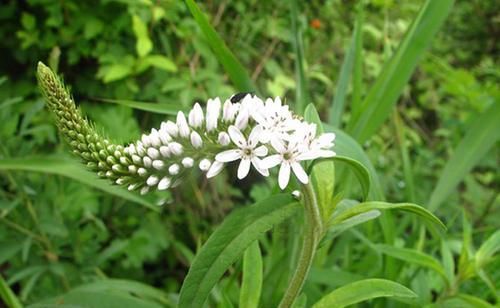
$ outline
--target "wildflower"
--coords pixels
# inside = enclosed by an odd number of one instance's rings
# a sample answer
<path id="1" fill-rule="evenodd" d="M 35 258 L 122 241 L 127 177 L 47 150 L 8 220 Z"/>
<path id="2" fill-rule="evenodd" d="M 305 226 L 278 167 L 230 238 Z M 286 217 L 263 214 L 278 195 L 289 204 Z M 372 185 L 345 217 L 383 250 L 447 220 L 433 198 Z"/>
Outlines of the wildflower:
<path id="1" fill-rule="evenodd" d="M 81 115 L 69 93 L 54 73 L 40 62 L 37 76 L 48 107 L 55 114 L 59 129 L 68 141 L 74 153 L 81 158 L 88 168 L 96 172 L 99 177 L 107 178 L 114 184 L 126 186 L 128 190 L 140 190 L 141 195 L 153 190 L 164 190 L 177 186 L 189 169 L 197 165 L 207 178 L 212 178 L 222 172 L 226 163 L 239 160 L 237 175 L 239 179 L 246 178 L 252 165 L 261 175 L 268 176 L 270 169 L 279 165 L 278 184 L 282 190 L 287 186 L 292 172 L 302 184 L 308 183 L 309 179 L 301 164 L 302 161 L 334 156 L 333 148 L 335 135 L 328 133 L 317 136 L 316 125 L 299 120 L 279 98 L 262 100 L 255 95 L 242 93 L 237 94 L 221 103 L 220 98 L 208 99 L 205 112 L 197 102 L 188 113 L 178 112 L 175 121 L 162 122 L 159 129 L 153 128 L 149 134 L 143 134 L 140 139 L 125 146 L 114 144 L 97 133 L 91 124 Z"/>
<path id="2" fill-rule="evenodd" d="M 247 140 L 240 130 L 235 126 L 230 126 L 228 129 L 229 136 L 238 149 L 227 150 L 216 155 L 215 159 L 222 163 L 234 161 L 239 159 L 241 160 L 238 169 L 238 173 L 237 175 L 240 180 L 246 177 L 249 172 L 251 163 L 258 172 L 265 176 L 269 175 L 269 171 L 261 166 L 261 160 L 257 157 L 261 157 L 267 155 L 268 151 L 264 145 L 257 147 L 260 134 L 262 129 L 260 125 L 253 128 Z"/>

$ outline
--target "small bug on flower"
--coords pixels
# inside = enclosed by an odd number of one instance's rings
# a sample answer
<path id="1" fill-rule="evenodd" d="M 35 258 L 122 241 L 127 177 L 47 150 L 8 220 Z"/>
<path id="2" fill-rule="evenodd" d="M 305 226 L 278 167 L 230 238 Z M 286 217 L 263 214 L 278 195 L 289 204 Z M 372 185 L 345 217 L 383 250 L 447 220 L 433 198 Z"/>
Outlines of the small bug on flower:
<path id="1" fill-rule="evenodd" d="M 241 93 L 237 93 L 232 96 L 231 96 L 230 100 L 232 104 L 237 103 L 241 101 L 245 96 L 249 94 L 254 94 L 250 92 L 239 92 Z"/>

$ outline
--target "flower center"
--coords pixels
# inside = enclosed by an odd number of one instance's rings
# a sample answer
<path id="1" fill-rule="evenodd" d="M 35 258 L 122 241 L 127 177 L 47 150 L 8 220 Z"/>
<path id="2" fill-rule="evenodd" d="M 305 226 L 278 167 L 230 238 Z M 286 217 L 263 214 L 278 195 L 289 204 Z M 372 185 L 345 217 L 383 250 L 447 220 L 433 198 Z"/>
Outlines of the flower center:
<path id="1" fill-rule="evenodd" d="M 283 154 L 283 158 L 286 160 L 290 160 L 292 158 L 292 154 L 290 152 L 286 152 Z"/>
<path id="2" fill-rule="evenodd" d="M 251 156 L 252 152 L 252 149 L 248 148 L 244 148 L 246 149 L 243 149 L 243 154 L 246 156 Z"/>

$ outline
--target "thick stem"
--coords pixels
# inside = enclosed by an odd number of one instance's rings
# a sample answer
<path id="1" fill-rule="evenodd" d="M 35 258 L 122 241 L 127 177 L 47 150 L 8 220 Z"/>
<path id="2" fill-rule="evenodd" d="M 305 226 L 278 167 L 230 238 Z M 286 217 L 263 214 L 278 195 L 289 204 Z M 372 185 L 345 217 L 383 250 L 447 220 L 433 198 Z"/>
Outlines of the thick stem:
<path id="1" fill-rule="evenodd" d="M 286 308 L 291 307 L 302 288 L 313 261 L 318 243 L 321 238 L 323 230 L 321 217 L 315 193 L 310 183 L 303 186 L 302 190 L 304 198 L 304 212 L 305 218 L 304 227 L 303 242 L 297 266 L 283 298 L 279 306 L 281 308 Z"/>

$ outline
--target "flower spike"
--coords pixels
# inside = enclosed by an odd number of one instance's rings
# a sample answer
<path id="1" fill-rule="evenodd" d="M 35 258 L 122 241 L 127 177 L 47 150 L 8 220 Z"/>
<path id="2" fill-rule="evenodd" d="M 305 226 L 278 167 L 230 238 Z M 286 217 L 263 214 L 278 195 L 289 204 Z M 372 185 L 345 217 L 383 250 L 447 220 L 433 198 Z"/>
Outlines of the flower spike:
<path id="1" fill-rule="evenodd" d="M 187 114 L 179 111 L 175 121 L 162 122 L 159 129 L 152 129 L 149 134 L 143 134 L 140 139 L 125 146 L 113 143 L 96 132 L 92 124 L 84 118 L 61 81 L 47 66 L 39 62 L 37 76 L 40 87 L 49 109 L 54 113 L 59 130 L 71 146 L 74 153 L 80 157 L 86 165 L 100 177 L 107 178 L 116 184 L 124 186 L 131 190 L 138 190 L 143 194 L 153 190 L 165 190 L 175 186 L 192 167 L 196 166 L 210 178 L 220 174 L 226 163 L 239 160 L 237 176 L 240 180 L 246 177 L 252 167 L 263 176 L 269 176 L 269 169 L 280 165 L 278 182 L 281 189 L 285 189 L 288 185 L 292 171 L 301 183 L 308 183 L 308 176 L 301 165 L 302 161 L 334 156 L 333 148 L 335 136 L 332 132 L 316 136 L 316 125 L 301 120 L 290 111 L 287 105 L 283 105 L 280 98 L 268 98 L 264 101 L 253 94 L 238 94 L 222 102 L 220 98 L 208 99 L 205 112 L 197 102 Z"/>

